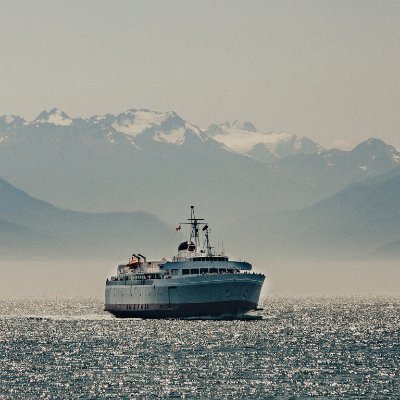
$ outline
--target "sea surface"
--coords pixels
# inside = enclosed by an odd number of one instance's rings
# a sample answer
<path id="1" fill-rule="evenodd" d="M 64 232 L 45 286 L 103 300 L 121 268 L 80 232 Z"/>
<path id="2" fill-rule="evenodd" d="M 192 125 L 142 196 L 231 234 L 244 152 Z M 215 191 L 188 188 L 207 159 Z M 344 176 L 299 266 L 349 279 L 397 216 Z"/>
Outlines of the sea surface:
<path id="1" fill-rule="evenodd" d="M 111 398 L 142 399 L 173 398 L 202 399 L 328 398 L 400 398 L 400 298 L 394 297 L 354 298 L 266 298 L 261 320 L 229 321 L 207 320 L 163 320 L 115 319 L 103 311 L 102 299 L 0 299 L 0 399 L 83 399 Z"/>

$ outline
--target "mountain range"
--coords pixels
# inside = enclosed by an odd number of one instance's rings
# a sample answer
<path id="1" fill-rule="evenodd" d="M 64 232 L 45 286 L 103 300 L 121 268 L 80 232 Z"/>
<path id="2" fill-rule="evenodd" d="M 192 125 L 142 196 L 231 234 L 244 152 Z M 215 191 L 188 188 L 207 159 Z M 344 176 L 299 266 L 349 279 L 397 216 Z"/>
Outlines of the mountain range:
<path id="1" fill-rule="evenodd" d="M 6 180 L 0 180 L 0 248 L 30 249 L 40 254 L 44 247 L 62 255 L 69 249 L 77 254 L 106 254 L 131 249 L 133 240 L 141 248 L 149 249 L 149 243 L 164 243 L 169 250 L 176 244 L 170 233 L 174 225 L 186 215 L 188 206 L 192 204 L 219 229 L 214 232 L 230 239 L 235 247 L 245 246 L 253 252 L 275 255 L 367 254 L 400 239 L 397 229 L 397 191 L 400 173 L 400 153 L 392 146 L 376 138 L 368 139 L 349 151 L 324 148 L 309 138 L 282 132 L 261 132 L 250 122 L 214 124 L 204 129 L 186 121 L 174 112 L 163 113 L 142 109 L 85 118 L 72 118 L 59 109 L 41 112 L 32 122 L 11 114 L 0 117 L 0 176 Z"/>
<path id="2" fill-rule="evenodd" d="M 259 214 L 231 221 L 230 225 L 219 231 L 228 242 L 228 252 L 238 257 L 270 259 L 274 258 L 333 257 L 398 256 L 400 248 L 400 166 L 396 173 L 391 172 L 388 176 L 355 184 L 307 208 Z M 154 256 L 172 255 L 181 237 L 176 234 L 173 226 L 169 226 L 156 217 L 145 212 L 123 213 L 87 213 L 61 209 L 30 196 L 0 178 L 0 250 L 3 257 L 11 256 L 23 259 L 27 256 L 37 258 L 59 257 L 63 259 L 90 259 L 109 258 L 120 259 L 121 255 L 129 256 L 130 251 L 138 251 Z"/>
<path id="3" fill-rule="evenodd" d="M 349 151 L 325 149 L 310 139 L 284 133 L 259 132 L 250 122 L 225 123 L 202 129 L 186 121 L 174 112 L 162 113 L 143 109 L 126 111 L 117 115 L 105 115 L 86 118 L 72 118 L 60 110 L 54 109 L 49 112 L 44 111 L 30 123 L 19 116 L 0 116 L 0 165 L 1 177 L 34 196 L 63 208 L 91 211 L 145 211 L 153 213 L 172 223 L 181 217 L 182 211 L 190 204 L 202 205 L 211 217 L 222 223 L 237 215 L 246 215 L 248 211 L 271 212 L 284 209 L 306 207 L 356 182 L 382 174 L 399 165 L 400 154 L 391 146 L 378 139 L 370 139 Z"/>

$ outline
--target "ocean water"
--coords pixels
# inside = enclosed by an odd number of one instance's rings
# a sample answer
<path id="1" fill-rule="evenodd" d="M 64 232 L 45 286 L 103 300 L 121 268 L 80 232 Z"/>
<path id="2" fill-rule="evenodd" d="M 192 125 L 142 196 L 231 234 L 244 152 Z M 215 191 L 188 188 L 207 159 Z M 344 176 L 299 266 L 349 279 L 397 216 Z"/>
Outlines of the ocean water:
<path id="1" fill-rule="evenodd" d="M 9 299 L 0 301 L 0 399 L 86 399 L 109 398 L 143 399 L 172 398 L 203 399 L 328 398 L 400 398 L 400 298 L 378 297 L 374 298 L 270 298 L 266 300 L 261 320 L 236 321 L 198 320 L 118 320 L 102 311 L 102 301 L 98 299 Z"/>

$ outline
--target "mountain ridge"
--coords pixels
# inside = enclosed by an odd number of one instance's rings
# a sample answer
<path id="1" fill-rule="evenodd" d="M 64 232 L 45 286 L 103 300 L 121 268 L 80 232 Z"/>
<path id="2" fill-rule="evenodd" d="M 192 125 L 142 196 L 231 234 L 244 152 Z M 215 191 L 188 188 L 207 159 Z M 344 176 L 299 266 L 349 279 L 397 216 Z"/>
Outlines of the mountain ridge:
<path id="1" fill-rule="evenodd" d="M 253 252 L 257 247 L 262 248 L 272 257 L 280 256 L 291 257 L 367 257 L 372 254 L 382 254 L 399 249 L 400 237 L 400 210 L 398 206 L 400 202 L 400 174 L 380 182 L 368 181 L 353 184 L 341 191 L 323 200 L 305 208 L 294 210 L 286 210 L 275 213 L 258 214 L 241 220 L 237 227 L 232 227 L 232 231 L 242 231 L 244 237 L 251 234 L 254 239 L 254 243 L 248 243 Z"/>
<path id="2" fill-rule="evenodd" d="M 223 235 L 230 247 L 230 254 L 236 255 L 234 249 L 243 249 L 240 256 L 256 258 L 263 254 L 263 259 L 286 258 L 326 258 L 367 257 L 371 255 L 378 257 L 391 257 L 399 255 L 400 231 L 400 170 L 399 174 L 377 182 L 373 180 L 352 184 L 344 190 L 306 208 L 260 214 L 236 220 L 231 219 L 232 224 L 214 231 Z M 161 256 L 173 253 L 177 242 L 173 237 L 174 229 L 146 212 L 90 213 L 61 209 L 31 196 L 0 178 L 0 248 L 3 255 L 23 257 L 21 252 L 39 257 L 88 258 L 116 258 L 138 248 L 145 253 Z"/>
<path id="3" fill-rule="evenodd" d="M 50 112 L 40 113 L 34 121 L 28 122 L 17 116 L 0 116 L 0 168 L 2 176 L 14 185 L 61 208 L 89 211 L 147 211 L 158 215 L 164 220 L 174 224 L 187 204 L 201 204 L 210 211 L 208 216 L 223 225 L 234 215 L 305 207 L 327 197 L 351 184 L 387 173 L 400 165 L 400 154 L 391 146 L 377 139 L 370 139 L 348 151 L 334 149 L 326 150 L 308 138 L 300 138 L 284 133 L 261 133 L 252 123 L 236 121 L 224 127 L 214 126 L 214 134 L 190 123 L 172 111 L 164 113 L 145 109 L 131 109 L 116 115 L 109 114 L 84 118 L 72 118 L 55 107 Z M 214 139 L 219 130 L 233 127 L 256 139 L 243 152 L 237 151 L 226 143 Z M 264 138 L 276 137 L 278 141 L 273 143 L 273 151 L 265 148 Z"/>
<path id="4" fill-rule="evenodd" d="M 90 213 L 61 209 L 31 196 L 0 178 L 0 247 L 3 255 L 17 256 L 21 251 L 43 257 L 58 255 L 67 259 L 79 256 L 84 258 L 119 257 L 123 254 L 129 255 L 133 243 L 144 252 L 151 250 L 151 243 L 159 242 L 156 252 L 173 245 L 171 238 L 174 230 L 156 217 L 146 212 L 127 213 Z"/>
<path id="5" fill-rule="evenodd" d="M 226 122 L 219 124 L 211 124 L 208 128 L 203 129 L 187 121 L 173 111 L 160 112 L 142 108 L 136 109 L 132 108 L 118 114 L 94 115 L 86 118 L 82 117 L 72 118 L 63 111 L 57 108 L 48 111 L 44 110 L 30 122 L 21 117 L 13 115 L 6 115 L 0 116 L 0 132 L 15 127 L 15 125 L 28 127 L 46 124 L 56 127 L 68 126 L 81 127 L 83 123 L 87 126 L 96 126 L 114 133 L 120 133 L 133 138 L 150 130 L 154 130 L 156 134 L 162 132 L 172 132 L 177 129 L 186 128 L 204 140 L 214 140 L 230 150 L 243 155 L 250 155 L 255 146 L 263 146 L 277 159 L 304 153 L 322 153 L 331 151 L 350 152 L 346 150 L 332 149 L 326 149 L 308 137 L 300 137 L 293 134 L 282 132 L 261 132 L 249 121 L 236 121 L 232 123 Z M 376 141 L 384 142 L 380 139 L 370 138 L 355 146 L 351 151 L 355 152 L 363 143 L 368 145 Z M 162 137 L 154 135 L 152 139 L 163 141 Z M 395 154 L 395 159 L 400 159 L 400 154 Z M 172 143 L 183 143 L 173 141 Z M 224 141 L 223 137 L 228 138 Z"/>

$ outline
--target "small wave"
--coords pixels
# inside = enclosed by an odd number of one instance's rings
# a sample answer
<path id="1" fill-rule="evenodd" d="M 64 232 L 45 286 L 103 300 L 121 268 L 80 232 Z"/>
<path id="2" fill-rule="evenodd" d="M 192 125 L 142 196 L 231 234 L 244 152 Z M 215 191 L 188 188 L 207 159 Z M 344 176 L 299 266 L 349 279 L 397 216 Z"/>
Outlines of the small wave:
<path id="1" fill-rule="evenodd" d="M 115 318 L 114 316 L 104 313 L 106 314 L 96 314 L 74 315 L 11 315 L 3 316 L 3 318 L 10 319 L 22 319 L 36 321 L 42 321 L 55 320 L 59 321 L 66 320 L 64 321 L 83 320 L 92 320 L 96 321 L 103 320 L 114 320 Z"/>
<path id="2" fill-rule="evenodd" d="M 244 315 L 238 316 L 235 317 L 231 315 L 213 316 L 190 317 L 179 318 L 181 319 L 186 320 L 203 320 L 224 321 L 247 321 L 262 320 L 264 316 L 260 315 L 255 315 L 248 314 Z"/>

